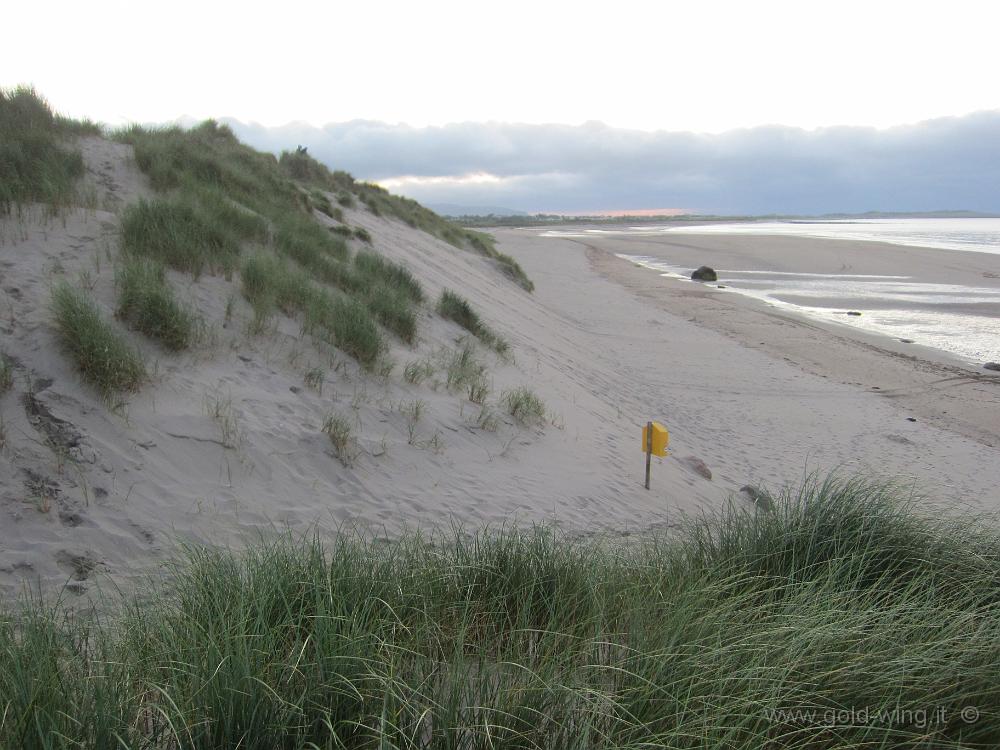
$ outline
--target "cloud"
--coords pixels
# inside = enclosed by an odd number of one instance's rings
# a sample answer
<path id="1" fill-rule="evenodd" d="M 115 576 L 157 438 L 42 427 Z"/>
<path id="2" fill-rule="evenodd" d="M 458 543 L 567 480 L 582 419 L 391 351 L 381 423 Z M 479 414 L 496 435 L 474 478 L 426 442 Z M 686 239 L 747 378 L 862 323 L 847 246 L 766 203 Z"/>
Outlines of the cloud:
<path id="1" fill-rule="evenodd" d="M 424 202 L 503 206 L 530 211 L 579 211 L 679 207 L 718 213 L 804 213 L 954 209 L 1000 212 L 1000 111 L 988 111 L 886 129 L 839 127 L 809 130 L 779 126 L 764 126 L 713 134 L 624 130 L 592 122 L 580 126 L 468 123 L 422 128 L 358 120 L 319 127 L 298 123 L 273 128 L 227 120 L 241 138 L 257 148 L 276 152 L 304 144 L 315 157 L 334 168 L 345 169 L 361 179 L 387 182 L 393 190 Z"/>

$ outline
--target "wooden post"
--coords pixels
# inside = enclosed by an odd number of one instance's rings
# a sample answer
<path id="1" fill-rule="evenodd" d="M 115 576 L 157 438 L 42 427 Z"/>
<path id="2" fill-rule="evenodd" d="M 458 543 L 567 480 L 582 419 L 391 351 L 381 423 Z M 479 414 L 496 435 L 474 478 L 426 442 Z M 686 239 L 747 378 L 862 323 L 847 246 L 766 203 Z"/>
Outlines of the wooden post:
<path id="1" fill-rule="evenodd" d="M 646 459 L 645 476 L 645 487 L 648 491 L 650 488 L 650 479 L 651 459 L 653 439 L 653 424 L 651 421 L 647 423 Z"/>

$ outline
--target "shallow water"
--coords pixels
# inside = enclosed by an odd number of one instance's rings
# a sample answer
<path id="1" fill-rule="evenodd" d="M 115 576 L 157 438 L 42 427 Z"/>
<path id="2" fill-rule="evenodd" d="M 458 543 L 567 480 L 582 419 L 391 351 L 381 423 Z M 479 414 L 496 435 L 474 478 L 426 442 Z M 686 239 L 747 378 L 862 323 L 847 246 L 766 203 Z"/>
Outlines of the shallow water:
<path id="1" fill-rule="evenodd" d="M 933 347 L 954 355 L 969 363 L 1000 360 L 1000 288 L 921 282 L 907 276 L 803 273 L 716 268 L 726 292 L 739 293 L 813 317 Z M 619 254 L 621 258 L 658 272 L 665 277 L 690 280 L 690 268 L 676 266 L 651 256 Z M 861 316 L 848 316 L 847 311 L 861 312 Z"/>
<path id="2" fill-rule="evenodd" d="M 590 229 L 552 230 L 542 233 L 542 236 L 582 237 L 600 235 L 660 235 L 676 233 L 689 234 L 734 234 L 799 236 L 832 239 L 878 241 L 901 245 L 1000 254 L 1000 218 L 968 218 L 964 219 L 885 219 L 826 221 L 762 222 L 722 224 L 699 226 L 650 225 L 609 229 Z"/>
<path id="3" fill-rule="evenodd" d="M 716 269 L 727 291 L 742 294 L 813 317 L 933 347 L 973 364 L 1000 360 L 1000 287 L 931 283 L 904 275 L 892 276 L 845 273 L 830 274 L 763 270 L 752 268 Z M 550 230 L 542 233 L 542 237 L 655 236 L 665 238 L 673 234 L 722 235 L 780 235 L 856 241 L 874 241 L 959 252 L 1000 253 L 1000 218 L 962 218 L 958 219 L 871 219 L 717 224 L 702 226 L 652 225 L 619 228 Z M 660 258 L 637 255 L 618 256 L 671 277 L 689 279 L 691 268 L 669 264 Z M 862 312 L 861 316 L 847 316 L 848 311 Z"/>

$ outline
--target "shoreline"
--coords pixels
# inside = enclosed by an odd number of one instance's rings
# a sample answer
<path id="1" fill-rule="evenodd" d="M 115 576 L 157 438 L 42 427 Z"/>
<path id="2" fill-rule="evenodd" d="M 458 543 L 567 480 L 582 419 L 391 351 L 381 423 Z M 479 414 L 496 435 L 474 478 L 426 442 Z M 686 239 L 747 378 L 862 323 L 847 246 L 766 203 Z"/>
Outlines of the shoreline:
<path id="1" fill-rule="evenodd" d="M 597 272 L 635 293 L 652 300 L 667 312 L 678 312 L 677 307 L 666 300 L 683 299 L 690 313 L 693 306 L 698 323 L 726 335 L 751 348 L 760 348 L 811 373 L 853 386 L 876 380 L 888 382 L 889 386 L 871 383 L 868 387 L 897 400 L 934 424 L 992 447 L 1000 446 L 1000 378 L 952 353 L 920 343 L 905 343 L 888 335 L 859 328 L 848 323 L 815 318 L 790 307 L 777 307 L 750 295 L 727 293 L 709 284 L 695 284 L 688 280 L 665 277 L 637 265 L 594 243 L 586 242 L 588 261 Z M 935 403 L 927 394 L 968 385 L 984 399 L 961 399 L 948 410 Z M 853 241 L 795 237 L 798 245 L 819 242 L 858 244 Z M 781 335 L 766 324 L 768 320 L 780 322 Z M 809 343 L 809 333 L 823 333 L 824 339 Z M 789 336 L 788 327 L 795 328 L 799 336 Z M 927 248 L 929 252 L 948 252 Z"/>

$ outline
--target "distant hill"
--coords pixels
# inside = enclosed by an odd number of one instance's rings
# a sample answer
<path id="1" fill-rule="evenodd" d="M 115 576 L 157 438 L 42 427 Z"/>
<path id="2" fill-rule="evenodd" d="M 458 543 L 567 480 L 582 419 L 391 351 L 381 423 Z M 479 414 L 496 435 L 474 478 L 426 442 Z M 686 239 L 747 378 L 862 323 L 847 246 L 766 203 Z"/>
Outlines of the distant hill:
<path id="1" fill-rule="evenodd" d="M 528 216 L 527 212 L 508 208 L 500 207 L 479 206 L 452 204 L 431 204 L 429 203 L 425 205 L 439 215 L 455 217 L 462 216 Z"/>

